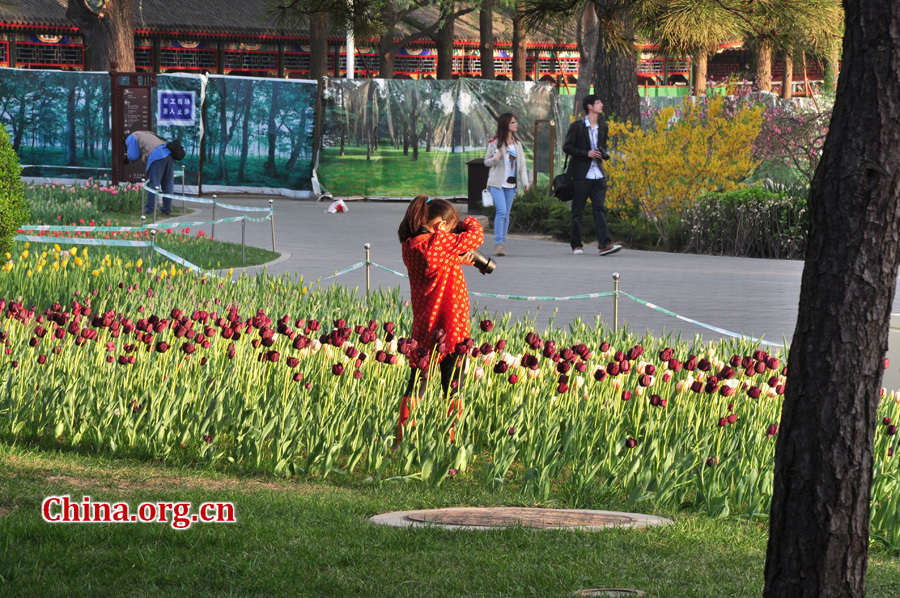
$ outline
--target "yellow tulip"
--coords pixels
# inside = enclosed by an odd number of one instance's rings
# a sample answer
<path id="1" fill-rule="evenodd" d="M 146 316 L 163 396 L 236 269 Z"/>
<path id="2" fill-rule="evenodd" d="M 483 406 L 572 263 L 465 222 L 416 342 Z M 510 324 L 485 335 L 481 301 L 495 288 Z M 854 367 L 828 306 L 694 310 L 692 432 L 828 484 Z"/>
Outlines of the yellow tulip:
<path id="1" fill-rule="evenodd" d="M 29 254 L 28 250 L 27 249 L 22 252 L 21 257 L 23 259 L 27 259 Z"/>
<path id="2" fill-rule="evenodd" d="M 26 250 L 30 248 L 30 242 L 26 242 L 24 245 L 24 247 Z"/>
<path id="3" fill-rule="evenodd" d="M 83 262 L 82 258 L 78 257 L 75 257 L 74 260 L 76 266 L 80 267 L 82 266 L 84 262 Z"/>
<path id="4" fill-rule="evenodd" d="M 62 265 L 62 268 L 66 269 L 68 262 L 68 260 L 64 260 L 61 265 Z"/>
<path id="5" fill-rule="evenodd" d="M 143 263 L 141 258 L 139 258 L 136 263 L 135 266 L 139 268 L 140 267 L 142 266 L 142 262 Z"/>
<path id="6" fill-rule="evenodd" d="M 100 275 L 100 270 L 94 270 L 91 272 L 95 277 Z"/>
<path id="7" fill-rule="evenodd" d="M 54 250 L 56 253 L 60 253 L 61 251 L 61 249 L 59 245 L 58 244 L 54 244 Z"/>

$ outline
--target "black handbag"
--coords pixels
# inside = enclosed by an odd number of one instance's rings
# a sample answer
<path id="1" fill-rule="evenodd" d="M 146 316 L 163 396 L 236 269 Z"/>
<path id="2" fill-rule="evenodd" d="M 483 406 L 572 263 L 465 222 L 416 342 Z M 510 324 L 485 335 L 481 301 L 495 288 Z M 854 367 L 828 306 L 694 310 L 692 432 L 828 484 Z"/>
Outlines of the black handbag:
<path id="1" fill-rule="evenodd" d="M 567 169 L 568 155 L 566 157 L 564 168 L 562 173 L 554 177 L 551 187 L 552 194 L 561 201 L 566 202 L 572 200 L 574 191 L 574 182 L 571 176 L 566 171 Z"/>

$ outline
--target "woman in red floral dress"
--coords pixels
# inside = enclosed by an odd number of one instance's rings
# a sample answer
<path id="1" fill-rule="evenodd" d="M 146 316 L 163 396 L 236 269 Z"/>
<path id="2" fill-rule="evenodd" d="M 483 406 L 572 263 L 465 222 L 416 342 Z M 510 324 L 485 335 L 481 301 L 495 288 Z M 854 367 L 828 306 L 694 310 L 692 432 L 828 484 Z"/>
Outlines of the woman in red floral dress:
<path id="1" fill-rule="evenodd" d="M 413 319 L 412 340 L 416 344 L 407 352 L 412 368 L 409 382 L 401 402 L 397 441 L 402 439 L 403 429 L 415 400 L 424 396 L 429 370 L 435 360 L 440 364 L 442 389 L 445 396 L 455 396 L 459 382 L 460 370 L 459 366 L 460 354 L 455 347 L 469 336 L 470 317 L 468 291 L 461 264 L 473 265 L 471 252 L 482 244 L 484 236 L 483 228 L 475 218 L 467 217 L 458 228 L 459 216 L 453 204 L 443 199 L 433 199 L 420 195 L 412 201 L 397 232 L 402 245 L 402 256 L 409 273 Z M 460 410 L 455 400 L 450 400 L 450 413 Z"/>

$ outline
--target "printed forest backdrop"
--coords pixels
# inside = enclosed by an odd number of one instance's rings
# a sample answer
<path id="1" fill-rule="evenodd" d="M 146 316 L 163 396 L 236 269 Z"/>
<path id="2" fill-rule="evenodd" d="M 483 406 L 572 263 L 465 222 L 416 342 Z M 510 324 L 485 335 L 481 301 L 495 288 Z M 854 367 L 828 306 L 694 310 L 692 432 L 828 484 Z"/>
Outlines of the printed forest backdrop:
<path id="1" fill-rule="evenodd" d="M 534 165 L 533 158 L 537 151 L 539 171 L 549 173 L 548 151 L 558 152 L 569 120 L 560 120 L 558 95 L 551 85 L 544 83 L 494 81 L 461 78 L 454 80 L 421 80 L 347 79 L 327 80 L 324 93 L 322 153 L 318 173 L 321 184 L 335 195 L 393 196 L 438 195 L 465 195 L 467 191 L 467 161 L 485 157 L 487 144 L 496 132 L 497 117 L 504 112 L 513 112 L 519 121 L 519 136 L 523 141 L 530 175 Z M 556 119 L 555 142 L 549 139 L 549 124 L 542 123 L 535 143 L 535 121 Z"/>
<path id="2" fill-rule="evenodd" d="M 371 196 L 466 195 L 468 161 L 484 157 L 487 143 L 495 134 L 497 116 L 506 111 L 516 114 L 530 172 L 536 164 L 545 181 L 549 172 L 549 154 L 553 152 L 558 172 L 561 143 L 569 120 L 555 90 L 549 84 L 461 79 L 450 81 L 423 80 L 337 79 L 324 82 L 322 116 L 322 150 L 317 173 L 322 187 L 337 196 L 356 195 Z M 160 74 L 151 97 L 154 128 L 162 138 L 180 140 L 187 153 L 176 172 L 185 166 L 187 185 L 197 185 L 202 155 L 202 184 L 206 192 L 228 187 L 305 191 L 312 190 L 314 129 L 316 118 L 316 82 L 307 81 L 210 75 Z M 6 126 L 27 176 L 62 178 L 108 177 L 111 157 L 110 120 L 110 82 L 108 73 L 44 71 L 1 68 L 0 73 L 0 121 Z M 156 126 L 159 90 L 192 91 L 201 105 L 193 124 Z M 555 138 L 551 140 L 549 123 L 541 122 L 535 140 L 535 121 L 556 120 Z"/>

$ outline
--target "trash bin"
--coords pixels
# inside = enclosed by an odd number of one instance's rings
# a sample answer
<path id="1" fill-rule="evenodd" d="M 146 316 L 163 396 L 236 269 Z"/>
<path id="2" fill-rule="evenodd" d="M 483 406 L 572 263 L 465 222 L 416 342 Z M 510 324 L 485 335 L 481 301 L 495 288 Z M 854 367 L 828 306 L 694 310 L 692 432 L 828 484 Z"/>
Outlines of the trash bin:
<path id="1" fill-rule="evenodd" d="M 468 171 L 468 185 L 467 206 L 469 215 L 479 215 L 483 213 L 483 208 L 481 199 L 483 190 L 487 188 L 487 183 L 489 171 L 489 167 L 485 166 L 483 157 L 467 161 Z"/>

